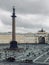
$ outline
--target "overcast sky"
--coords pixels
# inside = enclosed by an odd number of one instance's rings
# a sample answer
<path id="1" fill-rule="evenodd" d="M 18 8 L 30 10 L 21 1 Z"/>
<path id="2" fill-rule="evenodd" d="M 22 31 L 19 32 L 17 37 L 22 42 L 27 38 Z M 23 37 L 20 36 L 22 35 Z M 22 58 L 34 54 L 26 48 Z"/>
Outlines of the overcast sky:
<path id="1" fill-rule="evenodd" d="M 16 22 L 16 32 L 19 33 L 33 32 L 36 32 L 42 28 L 48 32 L 49 32 L 49 0 L 0 0 L 0 32 L 6 32 L 11 31 L 12 25 L 12 17 L 11 19 L 12 11 L 12 7 L 15 6 L 16 12 L 16 17 L 17 15 Z"/>

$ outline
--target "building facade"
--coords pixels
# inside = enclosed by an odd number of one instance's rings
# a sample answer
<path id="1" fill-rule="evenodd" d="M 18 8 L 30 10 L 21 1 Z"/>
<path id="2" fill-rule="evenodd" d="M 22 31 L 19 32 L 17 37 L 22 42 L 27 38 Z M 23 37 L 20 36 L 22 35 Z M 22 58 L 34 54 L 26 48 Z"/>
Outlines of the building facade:
<path id="1" fill-rule="evenodd" d="M 20 43 L 42 43 L 40 42 L 45 43 L 49 43 L 49 33 L 44 31 L 42 28 L 41 30 L 36 33 L 28 33 L 22 36 L 23 35 L 18 36 L 20 37 L 18 38 Z"/>
<path id="2" fill-rule="evenodd" d="M 44 43 L 48 43 L 49 39 L 48 41 L 49 38 L 48 33 L 43 30 L 38 31 L 35 35 L 36 37 L 36 42 L 39 43 L 42 41 L 44 41 Z"/>
<path id="3" fill-rule="evenodd" d="M 46 42 L 44 43 L 49 43 L 49 33 L 43 30 L 41 30 L 36 33 L 30 33 L 20 34 L 16 34 L 16 41 L 19 43 L 40 43 L 42 41 Z M 9 43 L 12 39 L 12 35 L 10 34 L 0 34 L 0 43 Z"/>

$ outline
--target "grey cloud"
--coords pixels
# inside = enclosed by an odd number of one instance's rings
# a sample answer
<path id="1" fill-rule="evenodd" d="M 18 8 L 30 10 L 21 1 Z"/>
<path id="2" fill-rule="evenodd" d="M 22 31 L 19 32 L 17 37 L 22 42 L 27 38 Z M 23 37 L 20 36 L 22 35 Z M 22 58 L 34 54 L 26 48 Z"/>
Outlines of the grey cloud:
<path id="1" fill-rule="evenodd" d="M 11 25 L 12 22 L 10 17 L 0 16 L 0 18 L 2 21 L 4 25 Z"/>
<path id="2" fill-rule="evenodd" d="M 14 4 L 16 8 L 16 13 L 25 13 L 38 14 L 47 14 L 48 16 L 49 12 L 49 2 L 48 4 L 49 0 L 7 0 L 9 1 L 5 0 L 0 0 L 0 7 L 6 10 L 11 11 L 13 9 L 11 9 Z"/>
<path id="3" fill-rule="evenodd" d="M 16 8 L 16 14 L 21 14 L 22 15 L 22 14 L 32 14 L 32 15 L 35 14 L 35 15 L 42 14 L 42 15 L 49 15 L 49 0 L 0 0 L 0 8 L 6 11 L 9 11 L 12 14 L 12 6 L 15 5 L 15 8 Z M 35 18 L 32 17 L 33 24 L 32 23 L 27 23 L 31 21 L 31 19 L 30 20 L 23 19 L 23 20 L 20 19 L 18 17 L 16 18 L 16 26 L 21 28 L 21 27 L 27 28 L 27 29 L 39 29 L 39 28 L 42 28 L 42 27 L 46 29 L 48 29 L 49 27 L 48 26 L 47 27 L 43 24 L 43 21 L 47 18 L 43 16 L 43 18 L 42 17 L 39 17 L 37 20 L 36 17 Z M 11 22 L 12 22 L 12 20 L 11 17 L 2 16 L 1 14 L 0 18 L 5 25 L 8 25 L 11 26 Z M 47 20 L 45 22 L 47 21 Z M 40 15 L 39 15 L 40 16 Z M 26 22 L 26 23 L 25 23 Z"/>
<path id="4" fill-rule="evenodd" d="M 33 25 L 29 20 L 27 24 L 27 20 L 21 21 L 23 20 L 17 20 L 16 25 L 18 27 L 30 28 L 31 29 L 32 28 L 33 29 L 37 28 L 35 29 L 40 28 L 42 28 L 44 26 L 36 21 L 31 20 L 33 21 Z M 26 23 L 25 24 L 25 22 L 26 22 Z M 35 22 L 35 23 L 34 24 L 34 22 Z"/>

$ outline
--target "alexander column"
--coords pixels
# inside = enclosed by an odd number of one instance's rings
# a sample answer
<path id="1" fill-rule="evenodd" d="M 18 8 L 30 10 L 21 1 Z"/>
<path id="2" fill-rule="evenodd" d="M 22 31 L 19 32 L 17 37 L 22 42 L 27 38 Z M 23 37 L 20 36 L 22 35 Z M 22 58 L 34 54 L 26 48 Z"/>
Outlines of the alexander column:
<path id="1" fill-rule="evenodd" d="M 15 19 L 16 15 L 15 14 L 15 8 L 13 6 L 13 10 L 12 19 L 12 41 L 15 41 Z"/>
<path id="2" fill-rule="evenodd" d="M 17 48 L 17 42 L 15 38 L 15 17 L 16 19 L 15 11 L 15 7 L 13 7 L 13 12 L 11 18 L 12 16 L 12 41 L 10 43 L 10 48 Z"/>

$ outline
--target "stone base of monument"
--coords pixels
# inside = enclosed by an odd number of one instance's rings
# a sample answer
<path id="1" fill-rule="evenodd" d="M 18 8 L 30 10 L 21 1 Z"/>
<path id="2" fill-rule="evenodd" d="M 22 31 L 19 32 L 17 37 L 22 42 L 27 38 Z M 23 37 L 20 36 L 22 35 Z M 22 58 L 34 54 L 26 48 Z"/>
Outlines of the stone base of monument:
<path id="1" fill-rule="evenodd" d="M 18 48 L 17 43 L 17 41 L 11 41 L 10 44 L 10 49 L 14 49 Z"/>

